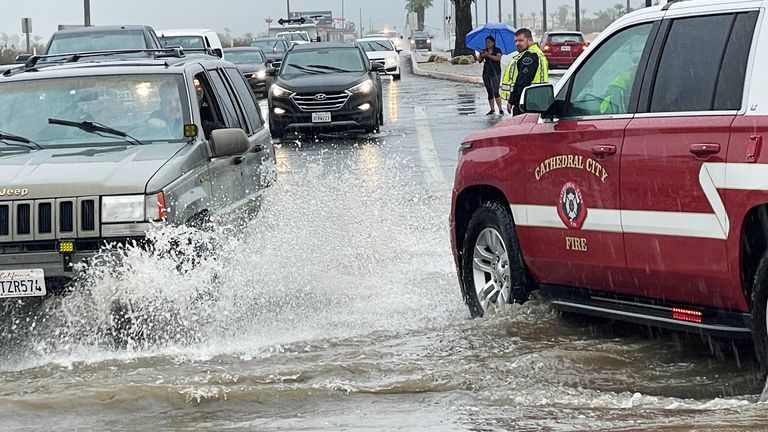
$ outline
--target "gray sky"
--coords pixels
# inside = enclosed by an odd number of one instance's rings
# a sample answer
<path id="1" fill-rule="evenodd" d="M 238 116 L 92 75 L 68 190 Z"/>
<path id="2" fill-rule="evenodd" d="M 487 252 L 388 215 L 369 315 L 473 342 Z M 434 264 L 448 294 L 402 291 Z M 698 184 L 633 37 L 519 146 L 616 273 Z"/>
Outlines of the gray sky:
<path id="1" fill-rule="evenodd" d="M 266 30 L 265 17 L 270 16 L 276 19 L 286 14 L 286 0 L 215 0 L 211 1 L 189 0 L 91 0 L 93 24 L 149 24 L 157 29 L 187 27 L 208 27 L 221 31 L 228 27 L 236 34 Z M 82 0 L 2 0 L 3 6 L 0 15 L 0 31 L 19 34 L 21 17 L 32 17 L 34 33 L 47 38 L 56 28 L 58 24 L 79 24 L 83 21 Z M 366 29 L 370 20 L 375 28 L 392 27 L 402 28 L 405 20 L 404 0 L 345 0 L 345 17 L 358 23 L 361 9 L 363 22 Z M 341 16 L 341 0 L 291 0 L 291 10 L 332 10 L 335 16 Z M 433 0 L 435 6 L 427 12 L 427 25 L 439 29 L 442 25 L 443 3 L 449 0 Z M 582 8 L 595 10 L 626 2 L 626 0 L 582 0 Z M 518 0 L 518 6 L 523 13 L 537 10 L 542 2 L 538 0 Z M 488 0 L 490 19 L 494 20 L 498 13 L 498 0 Z M 553 10 L 569 0 L 548 0 L 548 8 Z M 502 0 L 502 9 L 505 15 L 511 12 L 512 0 Z M 479 14 L 481 24 L 485 18 L 485 0 L 479 0 Z M 631 0 L 633 6 L 643 4 L 644 0 Z M 209 3 L 215 7 L 206 7 Z"/>

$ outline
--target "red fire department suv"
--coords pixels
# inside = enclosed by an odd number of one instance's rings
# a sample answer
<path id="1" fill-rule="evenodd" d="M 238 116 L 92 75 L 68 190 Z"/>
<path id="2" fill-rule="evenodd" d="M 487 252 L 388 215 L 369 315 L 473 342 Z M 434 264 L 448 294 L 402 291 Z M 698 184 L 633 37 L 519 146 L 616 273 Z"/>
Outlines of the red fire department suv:
<path id="1" fill-rule="evenodd" d="M 768 298 L 768 142 L 768 90 L 762 80 L 768 77 L 768 21 L 765 16 L 767 1 L 715 1 L 693 0 L 640 10 L 615 21 L 580 57 L 555 87 L 544 85 L 527 88 L 521 99 L 524 114 L 466 138 L 461 146 L 452 204 L 451 237 L 464 298 L 474 317 L 502 303 L 524 300 L 537 287 L 552 298 L 557 309 L 728 337 L 753 337 L 762 364 L 768 364 L 768 335 L 766 313 Z"/>

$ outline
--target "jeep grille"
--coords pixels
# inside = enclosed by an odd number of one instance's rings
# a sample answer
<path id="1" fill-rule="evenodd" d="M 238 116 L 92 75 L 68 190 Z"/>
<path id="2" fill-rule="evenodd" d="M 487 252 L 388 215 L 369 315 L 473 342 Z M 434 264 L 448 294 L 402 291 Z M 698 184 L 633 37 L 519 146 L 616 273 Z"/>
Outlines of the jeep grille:
<path id="1" fill-rule="evenodd" d="M 70 198 L 12 201 L 0 201 L 0 242 L 6 243 L 11 242 L 49 240 L 99 237 L 99 212 L 98 197 L 81 197 L 79 198 Z"/>

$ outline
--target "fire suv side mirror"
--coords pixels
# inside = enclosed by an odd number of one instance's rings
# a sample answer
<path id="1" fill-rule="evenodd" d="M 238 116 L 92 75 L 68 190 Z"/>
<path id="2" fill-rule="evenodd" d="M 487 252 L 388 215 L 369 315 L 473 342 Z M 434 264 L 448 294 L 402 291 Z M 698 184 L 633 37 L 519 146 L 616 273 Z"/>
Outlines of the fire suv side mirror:
<path id="1" fill-rule="evenodd" d="M 522 102 L 520 106 L 521 111 L 525 113 L 546 113 L 554 103 L 554 87 L 550 84 L 542 84 L 540 85 L 534 85 L 524 89 L 521 98 Z"/>

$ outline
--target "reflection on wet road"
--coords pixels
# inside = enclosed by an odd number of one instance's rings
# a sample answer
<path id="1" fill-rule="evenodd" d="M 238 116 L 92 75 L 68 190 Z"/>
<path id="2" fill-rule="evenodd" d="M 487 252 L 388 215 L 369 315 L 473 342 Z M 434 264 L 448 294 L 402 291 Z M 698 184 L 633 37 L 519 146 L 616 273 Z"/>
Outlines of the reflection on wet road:
<path id="1" fill-rule="evenodd" d="M 277 152 L 278 181 L 266 199 L 261 215 L 239 232 L 215 232 L 216 252 L 195 270 L 180 275 L 164 256 L 138 249 L 128 251 L 117 278 L 110 272 L 94 272 L 69 297 L 52 299 L 29 315 L 20 310 L 4 310 L 0 356 L 0 417 L 3 430 L 440 430 L 760 430 L 768 418 L 762 405 L 754 403 L 761 388 L 750 349 L 726 343 L 668 333 L 653 333 L 648 328 L 558 317 L 540 298 L 480 320 L 469 320 L 458 289 L 448 239 L 447 222 L 458 144 L 468 132 L 491 126 L 500 118 L 486 116 L 483 88 L 407 76 L 399 83 L 384 81 L 385 125 L 380 136 L 305 139 L 283 142 Z M 129 299 L 144 331 L 141 341 L 117 350 L 102 330 L 113 299 Z M 183 234 L 168 230 L 157 233 L 159 243 Z"/>

